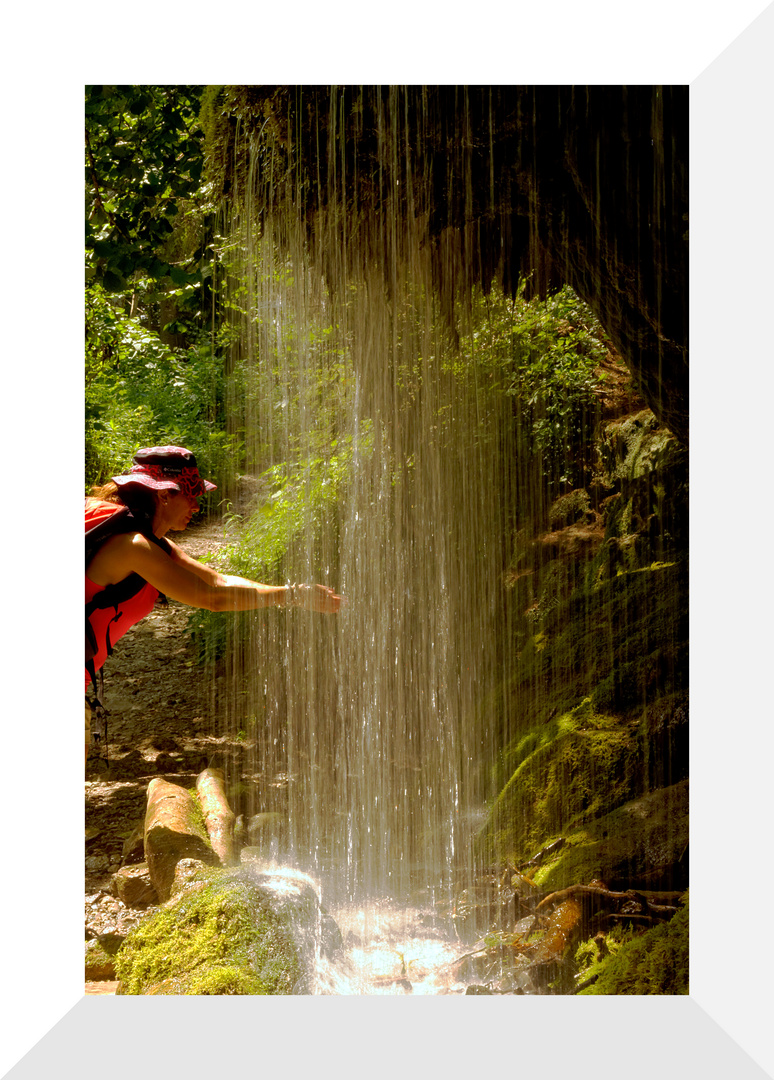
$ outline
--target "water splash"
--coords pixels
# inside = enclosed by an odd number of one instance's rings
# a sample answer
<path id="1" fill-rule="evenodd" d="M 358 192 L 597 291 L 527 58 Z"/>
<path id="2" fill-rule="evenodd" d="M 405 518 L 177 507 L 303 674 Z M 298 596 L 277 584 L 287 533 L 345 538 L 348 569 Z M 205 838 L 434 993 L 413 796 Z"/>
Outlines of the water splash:
<path id="1" fill-rule="evenodd" d="M 351 906 L 331 912 L 343 932 L 342 948 L 330 958 L 321 958 L 315 992 L 322 994 L 349 995 L 434 995 L 465 992 L 466 983 L 456 977 L 455 970 L 460 950 L 449 928 L 434 927 L 435 920 L 431 910 L 383 903 L 364 907 Z"/>

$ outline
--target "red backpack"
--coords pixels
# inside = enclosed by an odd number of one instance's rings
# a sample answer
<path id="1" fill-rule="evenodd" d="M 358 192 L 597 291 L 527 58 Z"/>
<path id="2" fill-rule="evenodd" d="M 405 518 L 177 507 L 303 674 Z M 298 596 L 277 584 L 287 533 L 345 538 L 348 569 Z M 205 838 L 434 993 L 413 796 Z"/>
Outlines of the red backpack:
<path id="1" fill-rule="evenodd" d="M 147 518 L 135 516 L 127 506 L 88 497 L 86 501 L 85 520 L 85 566 L 87 567 L 101 545 L 112 536 L 133 532 L 138 532 L 169 554 L 170 549 L 166 540 L 156 537 Z M 85 655 L 86 667 L 91 676 L 97 700 L 101 703 L 101 690 L 98 686 L 93 659 L 99 649 L 90 619 L 91 614 L 98 609 L 114 608 L 118 617 L 119 605 L 135 595 L 147 584 L 136 572 L 121 581 L 99 590 L 86 605 L 85 644 Z M 106 640 L 108 656 L 113 652 L 108 633 Z"/>

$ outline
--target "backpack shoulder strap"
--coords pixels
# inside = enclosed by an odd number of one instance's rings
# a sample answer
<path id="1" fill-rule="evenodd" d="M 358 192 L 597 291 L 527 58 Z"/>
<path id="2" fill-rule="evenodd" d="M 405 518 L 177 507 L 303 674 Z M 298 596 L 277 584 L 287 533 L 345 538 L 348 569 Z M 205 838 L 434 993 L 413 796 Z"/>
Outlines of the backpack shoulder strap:
<path id="1" fill-rule="evenodd" d="M 100 547 L 109 537 L 132 531 L 143 531 L 127 506 L 93 500 L 86 503 L 85 528 L 85 562 L 87 566 Z"/>
<path id="2" fill-rule="evenodd" d="M 171 549 L 166 539 L 155 536 L 148 521 L 135 517 L 129 508 L 121 504 L 113 504 L 92 500 L 92 505 L 87 501 L 86 512 L 85 563 L 87 567 L 103 543 L 112 536 L 137 532 L 169 554 Z M 87 617 L 94 610 L 109 607 L 113 607 L 135 595 L 147 583 L 137 574 L 133 573 L 120 582 L 100 590 L 87 605 Z"/>
<path id="3" fill-rule="evenodd" d="M 91 500 L 97 505 L 89 507 L 88 501 L 86 509 L 85 562 L 87 566 L 101 545 L 108 539 L 114 536 L 132 532 L 137 532 L 169 554 L 171 550 L 167 541 L 154 535 L 149 520 L 136 517 L 129 508 L 122 504 L 112 504 Z"/>

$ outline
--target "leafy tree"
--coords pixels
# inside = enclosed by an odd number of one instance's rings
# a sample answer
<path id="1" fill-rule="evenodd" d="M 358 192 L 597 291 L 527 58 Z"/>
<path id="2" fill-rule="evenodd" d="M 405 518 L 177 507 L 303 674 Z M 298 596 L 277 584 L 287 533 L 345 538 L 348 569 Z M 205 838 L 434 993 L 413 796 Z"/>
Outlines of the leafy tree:
<path id="1" fill-rule="evenodd" d="M 190 314 L 207 307 L 203 287 L 210 274 L 208 250 L 211 209 L 201 188 L 203 161 L 203 135 L 197 118 L 202 86 L 88 86 L 86 93 L 85 113 L 86 199 L 86 284 L 99 284 L 110 294 L 132 293 L 132 304 L 147 307 L 162 294 L 174 296 L 177 307 Z"/>
<path id="2" fill-rule="evenodd" d="M 223 367 L 219 337 L 203 334 L 185 350 L 166 345 L 157 333 L 118 307 L 99 285 L 87 290 L 86 317 L 86 379 L 85 398 L 87 487 L 125 468 L 139 445 L 167 443 L 194 447 L 202 470 L 224 476 L 239 462 L 239 441 L 225 433 Z"/>
<path id="3" fill-rule="evenodd" d="M 213 209 L 202 181 L 203 137 L 198 117 L 202 86 L 88 86 L 85 105 L 86 213 L 86 478 L 88 486 L 125 467 L 139 445 L 164 441 L 194 446 L 203 468 L 215 471 L 236 460 L 237 440 L 225 436 L 223 355 L 224 337 L 213 328 L 210 283 L 214 253 L 212 242 Z"/>

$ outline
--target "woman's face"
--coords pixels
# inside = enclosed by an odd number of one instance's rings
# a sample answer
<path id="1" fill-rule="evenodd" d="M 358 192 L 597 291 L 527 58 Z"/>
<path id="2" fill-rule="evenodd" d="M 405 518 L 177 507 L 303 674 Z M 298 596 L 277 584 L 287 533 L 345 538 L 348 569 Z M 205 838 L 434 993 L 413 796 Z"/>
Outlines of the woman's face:
<path id="1" fill-rule="evenodd" d="M 167 515 L 169 522 L 169 529 L 173 531 L 181 531 L 186 528 L 194 514 L 198 512 L 199 507 L 198 498 L 188 496 L 180 492 L 173 492 L 168 495 L 166 502 Z"/>

